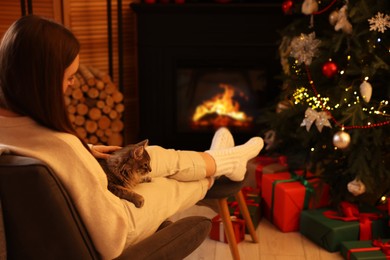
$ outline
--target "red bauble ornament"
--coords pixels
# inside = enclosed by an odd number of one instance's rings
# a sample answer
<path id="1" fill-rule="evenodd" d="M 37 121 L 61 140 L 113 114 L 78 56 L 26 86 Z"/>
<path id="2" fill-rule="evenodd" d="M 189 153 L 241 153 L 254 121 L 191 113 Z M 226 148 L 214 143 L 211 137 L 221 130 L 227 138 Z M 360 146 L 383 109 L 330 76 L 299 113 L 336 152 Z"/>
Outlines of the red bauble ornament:
<path id="1" fill-rule="evenodd" d="M 331 78 L 336 75 L 336 74 L 338 70 L 337 64 L 332 61 L 328 61 L 323 65 L 322 70 L 323 75 L 324 75 L 329 78 Z"/>
<path id="2" fill-rule="evenodd" d="M 291 0 L 287 0 L 283 2 L 282 5 L 282 9 L 285 14 L 290 14 L 291 12 L 292 7 L 293 5 L 293 1 Z"/>

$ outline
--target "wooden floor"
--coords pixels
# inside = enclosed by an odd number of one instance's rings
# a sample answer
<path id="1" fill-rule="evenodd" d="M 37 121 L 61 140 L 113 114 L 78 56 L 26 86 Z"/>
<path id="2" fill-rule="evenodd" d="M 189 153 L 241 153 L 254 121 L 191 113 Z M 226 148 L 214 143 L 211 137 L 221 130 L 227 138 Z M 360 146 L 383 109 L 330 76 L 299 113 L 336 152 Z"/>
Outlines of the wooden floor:
<path id="1" fill-rule="evenodd" d="M 323 249 L 304 237 L 298 232 L 283 233 L 265 219 L 263 218 L 257 228 L 257 233 L 259 240 L 258 244 L 251 243 L 250 236 L 246 235 L 246 240 L 238 244 L 241 260 L 304 260 L 336 260 L 343 259 L 339 253 L 330 253 Z M 212 240 L 207 238 L 200 247 L 184 260 L 230 260 L 232 259 L 228 245 L 224 243 Z M 175 220 L 186 216 L 195 215 L 201 215 L 211 218 L 216 215 L 216 212 L 205 206 L 195 206 L 185 211 L 176 215 L 171 219 Z"/>

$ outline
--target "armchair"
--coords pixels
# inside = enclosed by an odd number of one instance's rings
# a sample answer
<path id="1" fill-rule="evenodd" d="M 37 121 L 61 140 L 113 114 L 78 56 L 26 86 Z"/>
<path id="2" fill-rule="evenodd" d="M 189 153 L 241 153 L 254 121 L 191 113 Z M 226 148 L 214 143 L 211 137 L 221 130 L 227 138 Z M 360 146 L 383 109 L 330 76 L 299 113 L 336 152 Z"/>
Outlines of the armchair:
<path id="1" fill-rule="evenodd" d="M 77 260 L 100 259 L 99 254 L 96 250 L 80 217 L 71 199 L 60 181 L 48 166 L 37 159 L 14 155 L 0 155 L 0 259 L 56 259 Z M 118 259 L 183 259 L 199 246 L 208 235 L 211 228 L 211 222 L 207 217 L 193 216 L 181 219 L 173 223 L 163 223 L 160 229 L 155 234 L 127 249 Z"/>

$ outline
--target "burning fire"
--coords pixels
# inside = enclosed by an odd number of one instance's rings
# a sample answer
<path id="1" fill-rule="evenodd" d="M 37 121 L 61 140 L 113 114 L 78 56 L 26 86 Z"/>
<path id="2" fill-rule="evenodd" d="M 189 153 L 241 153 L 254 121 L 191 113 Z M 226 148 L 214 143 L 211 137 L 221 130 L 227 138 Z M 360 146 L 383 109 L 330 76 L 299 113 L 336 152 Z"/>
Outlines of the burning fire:
<path id="1" fill-rule="evenodd" d="M 252 122 L 253 118 L 246 115 L 245 112 L 240 111 L 240 104 L 232 99 L 235 94 L 233 86 L 225 84 L 220 84 L 219 87 L 223 88 L 224 92 L 216 95 L 209 100 L 203 101 L 203 104 L 198 105 L 192 118 L 193 124 L 196 126 L 209 126 L 211 125 L 216 127 L 221 126 L 248 126 Z M 240 93 L 242 95 L 244 94 Z"/>

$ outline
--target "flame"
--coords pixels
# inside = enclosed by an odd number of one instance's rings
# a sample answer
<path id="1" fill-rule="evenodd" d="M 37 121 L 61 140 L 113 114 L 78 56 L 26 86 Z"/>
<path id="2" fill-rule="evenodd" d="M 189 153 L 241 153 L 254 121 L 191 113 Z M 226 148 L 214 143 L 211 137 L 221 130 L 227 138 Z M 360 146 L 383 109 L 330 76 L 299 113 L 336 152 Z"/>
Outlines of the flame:
<path id="1" fill-rule="evenodd" d="M 220 84 L 219 87 L 223 88 L 224 92 L 216 95 L 209 100 L 203 101 L 203 104 L 198 105 L 193 115 L 192 120 L 195 125 L 201 125 L 208 126 L 206 125 L 223 126 L 229 125 L 242 126 L 246 126 L 251 122 L 253 118 L 246 115 L 245 112 L 240 111 L 240 104 L 232 99 L 235 93 L 233 86 L 225 84 Z M 207 115 L 213 115 L 218 115 L 212 119 L 206 120 L 203 118 Z"/>

